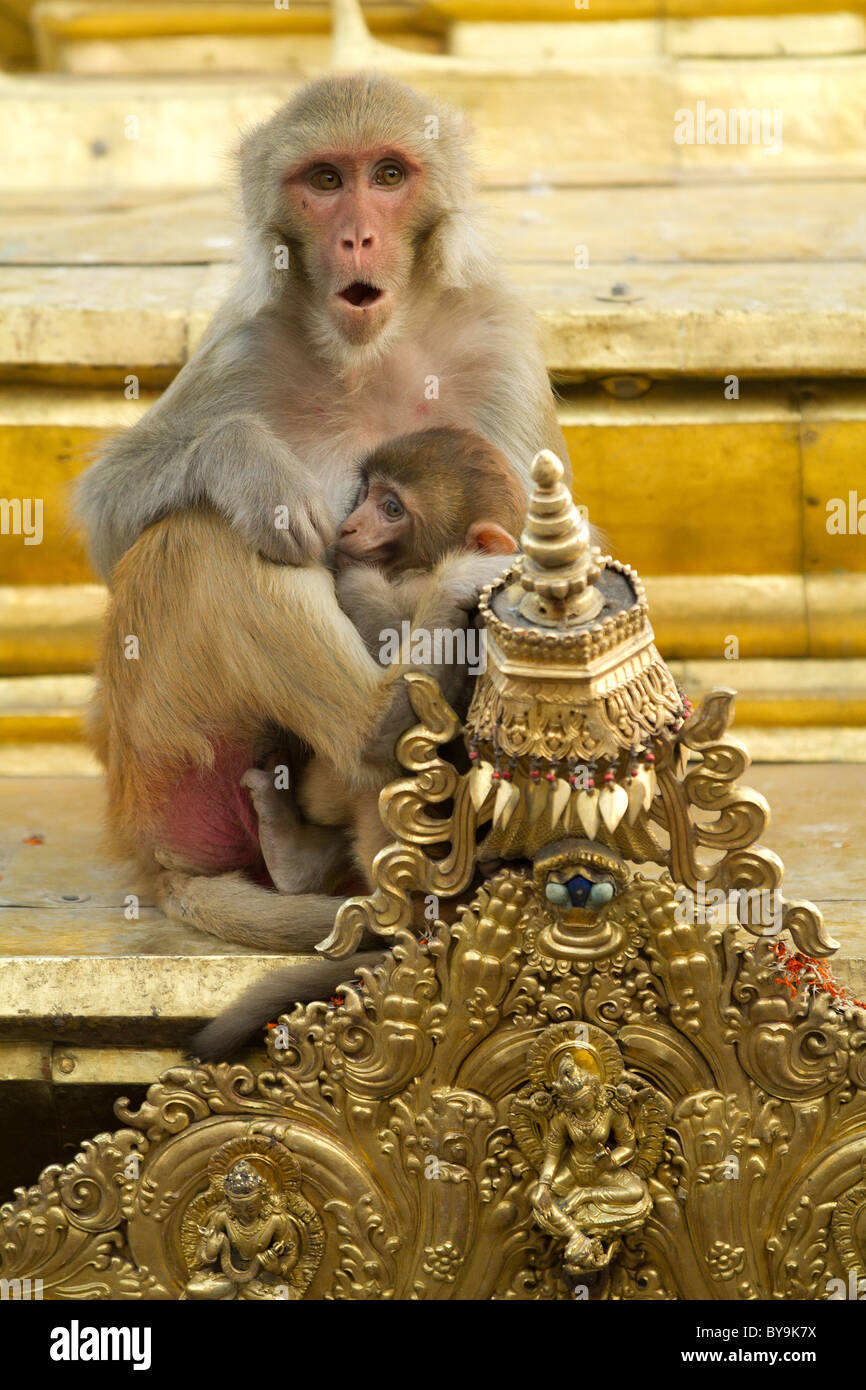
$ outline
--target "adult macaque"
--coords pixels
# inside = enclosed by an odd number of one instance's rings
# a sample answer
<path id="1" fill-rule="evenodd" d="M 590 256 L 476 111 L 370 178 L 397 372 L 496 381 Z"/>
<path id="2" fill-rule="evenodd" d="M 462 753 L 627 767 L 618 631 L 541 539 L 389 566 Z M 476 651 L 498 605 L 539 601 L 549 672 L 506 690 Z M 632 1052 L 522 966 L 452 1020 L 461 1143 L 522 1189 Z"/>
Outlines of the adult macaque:
<path id="1" fill-rule="evenodd" d="M 526 509 L 526 497 L 516 475 L 501 452 L 468 431 L 443 428 L 410 435 L 377 449 L 361 467 L 361 498 L 340 529 L 335 551 L 337 598 L 358 629 L 372 656 L 387 636 L 409 622 L 407 649 L 411 653 L 413 633 L 453 633 L 455 617 L 465 623 L 477 600 L 479 578 L 478 553 L 490 557 L 486 578 L 493 579 L 504 569 L 503 556 L 515 552 Z M 257 813 L 263 855 L 275 886 L 283 893 L 303 893 L 331 862 L 334 842 L 316 847 L 308 836 L 322 834 L 321 825 L 352 826 L 356 863 L 369 887 L 371 861 L 390 838 L 378 815 L 378 793 L 398 771 L 393 744 L 413 721 L 403 682 L 394 692 L 388 712 L 354 774 L 316 755 L 300 774 L 300 804 L 312 824 L 302 825 L 290 794 L 277 788 L 270 768 L 248 770 L 241 781 L 250 789 Z M 297 969 L 292 967 L 268 975 L 196 1036 L 198 1055 L 211 1058 L 227 1054 L 297 992 Z M 467 692 L 467 662 L 447 661 L 432 671 L 450 702 L 460 707 Z M 442 607 L 443 575 L 447 577 L 454 603 L 451 613 Z M 352 962 L 344 962 L 343 979 L 352 973 Z"/>
<path id="2" fill-rule="evenodd" d="M 298 740 L 341 767 L 358 765 L 394 695 L 355 626 L 338 605 L 331 575 L 319 562 L 351 495 L 357 461 L 378 443 L 437 424 L 470 428 L 501 449 L 524 481 L 539 446 L 566 455 L 531 317 L 505 287 L 474 228 L 460 121 L 428 100 L 384 76 L 358 75 L 315 82 L 243 142 L 240 173 L 247 228 L 246 251 L 236 290 L 214 318 L 197 353 L 136 427 L 111 443 L 81 482 L 81 503 L 95 563 L 115 593 L 103 643 L 96 739 L 109 773 L 109 817 L 117 846 L 156 871 L 155 849 L 170 846 L 158 817 L 172 803 L 177 834 L 221 802 L 204 786 L 218 746 L 223 770 L 286 733 L 290 761 Z M 253 824 L 244 863 L 217 815 L 206 866 L 175 850 L 173 860 L 219 877 L 198 879 L 194 924 L 224 936 L 232 911 L 250 943 L 305 951 L 327 934 L 333 914 L 318 896 L 287 914 L 289 899 L 262 892 L 260 915 L 248 913 L 245 876 L 259 852 Z M 168 869 L 155 878 L 156 897 L 168 912 L 184 913 Z M 237 872 L 237 900 L 233 906 L 224 869 Z"/>

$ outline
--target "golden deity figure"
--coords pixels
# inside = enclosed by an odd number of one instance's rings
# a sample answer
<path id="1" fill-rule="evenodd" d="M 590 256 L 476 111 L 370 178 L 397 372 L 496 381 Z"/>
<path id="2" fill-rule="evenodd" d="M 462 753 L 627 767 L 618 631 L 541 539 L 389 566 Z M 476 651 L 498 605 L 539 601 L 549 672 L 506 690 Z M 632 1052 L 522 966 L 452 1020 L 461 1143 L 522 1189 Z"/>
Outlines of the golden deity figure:
<path id="1" fill-rule="evenodd" d="M 604 1268 L 618 1251 L 620 1236 L 641 1226 L 653 1206 L 645 1176 L 658 1157 L 642 1150 L 629 1111 L 637 1106 L 643 1117 L 645 1134 L 658 1138 L 658 1126 L 651 1123 L 654 1106 L 651 1088 L 625 1073 L 616 1044 L 597 1028 L 574 1022 L 547 1029 L 530 1053 L 530 1083 L 515 1096 L 511 1108 L 511 1125 L 518 1145 L 539 1175 L 530 1195 L 533 1211 L 541 1228 L 565 1241 L 564 1268 L 572 1274 Z"/>
<path id="2" fill-rule="evenodd" d="M 297 1191 L 300 1171 L 292 1153 L 272 1137 L 255 1135 L 249 1140 L 232 1140 L 217 1151 L 210 1163 L 210 1188 L 189 1205 L 183 1225 L 189 1275 L 182 1297 L 189 1300 L 211 1300 L 301 1298 L 318 1263 L 322 1240 L 321 1224 L 314 1210 Z"/>
<path id="3" fill-rule="evenodd" d="M 299 1236 L 288 1213 L 276 1206 L 267 1183 L 242 1159 L 232 1167 L 224 1182 L 225 1202 L 211 1212 L 205 1227 L 199 1228 L 202 1236 L 194 1260 L 196 1271 L 186 1285 L 186 1298 L 191 1299 L 235 1299 L 240 1287 L 245 1287 L 247 1297 L 271 1297 L 273 1282 L 281 1282 L 288 1291 L 287 1277 L 298 1260 L 300 1249 Z"/>

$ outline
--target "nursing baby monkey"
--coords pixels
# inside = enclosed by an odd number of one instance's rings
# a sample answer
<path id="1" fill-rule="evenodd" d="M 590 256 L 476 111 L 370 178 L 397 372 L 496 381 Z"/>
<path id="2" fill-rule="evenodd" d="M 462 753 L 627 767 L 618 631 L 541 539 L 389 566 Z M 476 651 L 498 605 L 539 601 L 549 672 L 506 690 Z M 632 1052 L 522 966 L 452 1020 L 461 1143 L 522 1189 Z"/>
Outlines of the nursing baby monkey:
<path id="1" fill-rule="evenodd" d="M 523 489 L 502 453 L 472 432 L 442 427 L 406 436 L 377 449 L 360 467 L 360 496 L 354 510 L 340 528 L 334 552 L 336 596 L 341 608 L 359 631 L 371 656 L 378 657 L 388 634 L 403 632 L 403 624 L 433 635 L 467 627 L 480 584 L 503 570 L 501 559 L 479 564 L 478 555 L 497 557 L 514 552 L 527 505 Z M 297 798 L 310 826 L 302 824 L 292 797 L 277 788 L 274 772 L 279 754 L 270 756 L 271 769 L 251 769 L 241 778 L 255 805 L 263 858 L 275 887 L 282 893 L 303 893 L 318 887 L 335 867 L 341 848 L 334 838 L 323 839 L 316 826 L 352 825 L 355 864 L 369 888 L 371 863 L 388 838 L 378 814 L 378 793 L 400 770 L 393 753 L 396 740 L 414 720 L 405 683 L 396 687 L 387 713 L 355 769 L 342 768 L 323 757 L 313 757 L 301 774 Z M 466 664 L 453 663 L 423 668 L 435 676 L 447 699 L 459 705 L 466 686 Z"/>
<path id="2" fill-rule="evenodd" d="M 503 454 L 469 431 L 441 428 L 407 436 L 377 449 L 362 465 L 359 501 L 340 529 L 334 553 L 337 601 L 359 630 L 372 656 L 378 655 L 384 635 L 410 622 L 410 632 L 464 629 L 470 622 L 480 588 L 503 571 L 506 555 L 515 552 L 526 509 L 524 490 Z M 414 721 L 404 680 L 395 689 L 388 714 L 356 769 L 341 768 L 316 755 L 300 772 L 297 798 L 308 822 L 300 820 L 292 793 L 276 788 L 273 768 L 281 755 L 271 755 L 268 767 L 248 770 L 240 780 L 250 791 L 257 814 L 262 855 L 279 893 L 307 893 L 338 867 L 348 848 L 337 830 L 326 839 L 322 825 L 350 826 L 355 864 L 364 877 L 359 892 L 369 887 L 372 859 L 391 840 L 378 815 L 379 791 L 401 771 L 393 753 L 397 739 Z M 200 1057 L 223 1056 L 297 995 L 297 968 L 291 967 L 267 976 L 198 1035 L 195 1046 Z M 460 708 L 466 700 L 469 683 L 466 664 L 453 663 L 425 670 L 436 677 L 448 701 Z M 447 574 L 451 600 L 450 611 L 442 602 L 442 575 Z M 350 963 L 344 963 L 341 979 L 352 973 Z"/>

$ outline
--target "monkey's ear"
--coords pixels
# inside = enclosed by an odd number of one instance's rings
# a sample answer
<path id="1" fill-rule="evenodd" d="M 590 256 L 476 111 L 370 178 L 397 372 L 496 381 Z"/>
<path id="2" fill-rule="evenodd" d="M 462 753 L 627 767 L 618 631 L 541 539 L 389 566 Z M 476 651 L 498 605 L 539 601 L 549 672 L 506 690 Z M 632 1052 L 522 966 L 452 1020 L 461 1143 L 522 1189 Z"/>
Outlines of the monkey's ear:
<path id="1" fill-rule="evenodd" d="M 466 544 L 468 548 L 494 555 L 501 554 L 512 554 L 519 548 L 513 536 L 495 522 L 478 522 L 471 525 L 467 531 Z"/>

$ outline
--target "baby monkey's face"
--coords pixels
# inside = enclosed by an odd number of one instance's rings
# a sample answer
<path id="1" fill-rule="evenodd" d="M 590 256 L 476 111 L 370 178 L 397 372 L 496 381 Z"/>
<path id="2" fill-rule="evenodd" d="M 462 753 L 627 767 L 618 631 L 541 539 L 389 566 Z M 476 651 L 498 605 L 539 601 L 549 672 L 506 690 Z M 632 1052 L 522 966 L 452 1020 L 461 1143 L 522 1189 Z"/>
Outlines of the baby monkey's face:
<path id="1" fill-rule="evenodd" d="M 358 503 L 340 528 L 335 549 L 335 563 L 339 570 L 351 564 L 374 564 L 389 570 L 398 567 L 410 553 L 414 519 L 411 499 L 390 480 L 373 475 L 364 482 Z"/>

